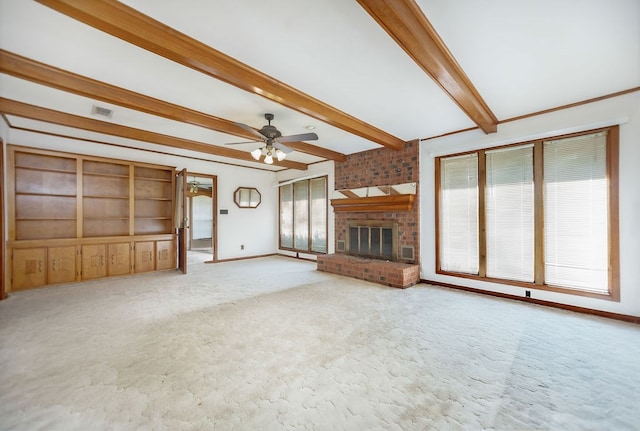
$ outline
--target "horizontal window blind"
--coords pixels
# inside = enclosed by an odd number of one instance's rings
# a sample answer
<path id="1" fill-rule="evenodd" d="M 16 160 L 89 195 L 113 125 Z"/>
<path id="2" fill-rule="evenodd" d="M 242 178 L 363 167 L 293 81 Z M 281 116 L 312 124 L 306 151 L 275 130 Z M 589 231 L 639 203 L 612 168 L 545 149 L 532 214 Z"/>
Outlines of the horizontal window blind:
<path id="1" fill-rule="evenodd" d="M 280 187 L 280 246 L 283 248 L 293 248 L 293 184 L 290 184 Z"/>
<path id="2" fill-rule="evenodd" d="M 474 274 L 478 274 L 479 269 L 478 234 L 478 158 L 476 154 L 441 159 L 440 172 L 439 238 L 440 250 L 440 269 L 446 271 Z"/>
<path id="3" fill-rule="evenodd" d="M 608 185 L 606 167 L 606 152 L 607 138 L 605 132 L 571 138 L 544 142 L 544 195 L 545 283 L 551 285 L 566 286 L 599 293 L 608 293 Z"/>
<path id="4" fill-rule="evenodd" d="M 485 153 L 486 167 L 485 206 L 486 226 L 486 275 L 492 277 L 530 282 L 534 282 L 534 195 L 533 172 L 533 145 L 490 151 Z"/>

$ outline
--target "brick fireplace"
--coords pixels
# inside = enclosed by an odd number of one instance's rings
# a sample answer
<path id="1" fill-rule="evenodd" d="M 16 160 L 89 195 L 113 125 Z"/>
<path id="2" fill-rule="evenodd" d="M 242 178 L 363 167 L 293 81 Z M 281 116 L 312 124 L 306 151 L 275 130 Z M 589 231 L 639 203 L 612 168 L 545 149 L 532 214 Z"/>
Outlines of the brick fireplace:
<path id="1" fill-rule="evenodd" d="M 335 211 L 335 226 L 336 254 L 330 255 L 318 256 L 318 269 L 325 271 L 362 279 L 396 287 L 408 287 L 420 281 L 418 265 L 420 257 L 419 240 L 419 196 L 418 141 L 410 141 L 399 151 L 384 148 L 348 155 L 346 162 L 335 162 L 335 190 L 379 187 L 381 189 L 398 184 L 415 183 L 415 195 L 411 197 L 411 210 L 401 209 L 381 210 L 377 206 L 373 211 L 360 210 Z M 367 227 L 392 226 L 395 234 L 392 256 L 384 255 L 378 245 L 378 235 L 389 235 L 384 230 L 367 230 Z M 359 242 L 357 252 L 353 253 L 354 237 L 357 228 Z M 359 233 L 368 235 L 366 241 Z"/>

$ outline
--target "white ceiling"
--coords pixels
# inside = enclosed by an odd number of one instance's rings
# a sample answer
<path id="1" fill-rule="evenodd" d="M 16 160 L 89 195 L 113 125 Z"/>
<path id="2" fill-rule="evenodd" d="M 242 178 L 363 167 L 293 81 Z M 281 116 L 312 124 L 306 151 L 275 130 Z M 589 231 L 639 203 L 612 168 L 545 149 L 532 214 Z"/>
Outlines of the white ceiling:
<path id="1" fill-rule="evenodd" d="M 476 126 L 473 122 L 354 0 L 244 0 L 222 1 L 200 0 L 123 0 L 125 4 L 264 73 L 403 140 L 425 138 Z M 420 7 L 499 121 L 640 86 L 640 4 L 639 0 L 417 0 Z M 311 124 L 321 139 L 309 143 L 348 155 L 381 146 L 262 97 L 237 88 L 121 40 L 35 2 L 22 0 L 0 0 L 0 48 L 68 71 L 258 129 L 265 124 L 264 112 L 275 113 L 274 123 L 284 135 L 304 133 Z M 123 108 L 0 73 L 0 97 L 90 118 L 93 104 L 114 108 L 113 123 L 215 145 L 243 141 L 247 139 Z M 99 134 L 56 126 L 48 123 L 7 116 L 11 126 L 100 140 Z M 275 170 L 283 167 L 207 155 L 207 159 Z M 287 159 L 309 164 L 323 159 L 319 157 L 295 151 Z M 254 143 L 231 147 L 248 151 L 261 145 Z M 129 146 L 136 146 L 135 141 L 121 140 Z"/>

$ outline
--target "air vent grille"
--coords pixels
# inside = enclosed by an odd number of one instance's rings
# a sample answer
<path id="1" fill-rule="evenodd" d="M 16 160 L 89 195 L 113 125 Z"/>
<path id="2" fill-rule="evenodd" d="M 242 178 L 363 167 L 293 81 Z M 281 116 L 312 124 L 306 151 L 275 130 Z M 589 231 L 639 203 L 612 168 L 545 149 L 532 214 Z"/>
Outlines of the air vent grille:
<path id="1" fill-rule="evenodd" d="M 91 111 L 92 115 L 105 117 L 107 118 L 111 118 L 113 114 L 113 110 L 103 107 L 95 105 L 94 104 Z"/>
<path id="2" fill-rule="evenodd" d="M 402 246 L 401 249 L 401 259 L 406 260 L 414 260 L 414 247 L 410 246 Z"/>

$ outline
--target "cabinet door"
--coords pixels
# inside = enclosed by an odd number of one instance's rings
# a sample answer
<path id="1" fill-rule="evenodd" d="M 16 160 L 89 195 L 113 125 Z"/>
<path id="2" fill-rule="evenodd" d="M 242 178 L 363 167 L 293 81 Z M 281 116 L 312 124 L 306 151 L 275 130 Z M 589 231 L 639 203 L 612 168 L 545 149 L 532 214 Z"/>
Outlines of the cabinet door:
<path id="1" fill-rule="evenodd" d="M 48 284 L 71 282 L 76 281 L 76 246 L 65 246 L 63 247 L 50 247 L 48 250 L 48 269 L 47 273 L 48 277 Z"/>
<path id="2" fill-rule="evenodd" d="M 108 275 L 110 276 L 130 274 L 130 260 L 131 256 L 129 243 L 108 244 Z"/>
<path id="3" fill-rule="evenodd" d="M 154 247 L 155 243 L 152 241 L 147 242 L 135 242 L 135 273 L 154 271 L 155 269 L 155 258 Z"/>
<path id="4" fill-rule="evenodd" d="M 106 276 L 106 246 L 103 244 L 99 244 L 95 245 L 82 245 L 82 279 L 92 279 L 104 277 Z"/>
<path id="5" fill-rule="evenodd" d="M 174 250 L 174 242 L 170 240 L 166 241 L 156 241 L 156 248 L 157 259 L 156 270 L 176 269 L 176 266 Z"/>
<path id="6" fill-rule="evenodd" d="M 12 290 L 28 289 L 35 287 L 46 285 L 46 248 L 33 248 L 31 249 L 14 249 L 12 254 L 13 262 L 12 268 L 13 280 Z"/>

